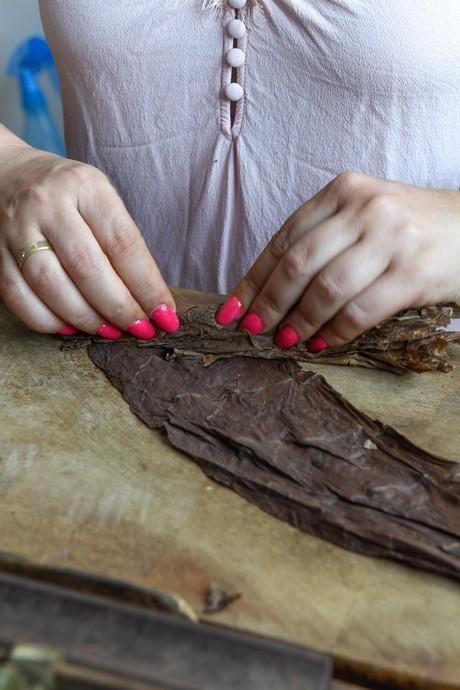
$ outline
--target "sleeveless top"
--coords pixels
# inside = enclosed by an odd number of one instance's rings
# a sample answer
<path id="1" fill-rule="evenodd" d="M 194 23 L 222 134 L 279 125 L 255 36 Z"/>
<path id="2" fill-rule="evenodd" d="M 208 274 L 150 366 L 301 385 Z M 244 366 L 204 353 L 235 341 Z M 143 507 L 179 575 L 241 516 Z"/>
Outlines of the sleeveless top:
<path id="1" fill-rule="evenodd" d="M 417 185 L 456 189 L 460 187 L 460 0 L 266 0 L 46 0 L 40 0 L 42 20 L 57 63 L 62 87 L 68 156 L 98 166 L 110 177 L 142 232 L 169 284 L 226 292 L 239 280 L 272 236 L 291 213 L 343 170 L 349 169 Z M 239 99 L 232 108 L 228 96 Z M 233 73 L 229 62 L 240 65 Z"/>

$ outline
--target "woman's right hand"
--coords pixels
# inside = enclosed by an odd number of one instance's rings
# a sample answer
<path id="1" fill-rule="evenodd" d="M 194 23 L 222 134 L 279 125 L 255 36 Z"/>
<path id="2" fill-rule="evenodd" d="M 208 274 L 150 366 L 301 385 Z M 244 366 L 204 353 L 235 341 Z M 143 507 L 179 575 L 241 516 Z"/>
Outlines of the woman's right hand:
<path id="1" fill-rule="evenodd" d="M 77 330 L 110 338 L 120 337 L 122 331 L 128 331 L 139 338 L 150 339 L 156 331 L 150 319 L 162 328 L 171 332 L 179 327 L 173 298 L 139 231 L 120 198 L 104 174 L 94 167 L 37 150 L 15 139 L 15 143 L 0 147 L 0 296 L 8 307 L 31 329 L 43 333 L 71 334 Z M 48 240 L 53 250 L 33 253 L 24 261 L 21 271 L 17 262 L 20 251 L 34 242 Z"/>

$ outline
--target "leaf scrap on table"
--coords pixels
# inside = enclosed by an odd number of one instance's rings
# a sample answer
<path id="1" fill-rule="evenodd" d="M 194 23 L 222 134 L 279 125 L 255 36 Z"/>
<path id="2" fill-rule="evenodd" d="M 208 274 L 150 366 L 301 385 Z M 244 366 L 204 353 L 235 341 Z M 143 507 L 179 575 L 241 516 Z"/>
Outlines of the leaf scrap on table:
<path id="1" fill-rule="evenodd" d="M 212 581 L 208 589 L 205 594 L 205 603 L 203 611 L 203 614 L 209 615 L 223 611 L 236 601 L 242 597 L 241 593 L 237 592 L 230 593 L 223 588 L 218 582 Z"/>

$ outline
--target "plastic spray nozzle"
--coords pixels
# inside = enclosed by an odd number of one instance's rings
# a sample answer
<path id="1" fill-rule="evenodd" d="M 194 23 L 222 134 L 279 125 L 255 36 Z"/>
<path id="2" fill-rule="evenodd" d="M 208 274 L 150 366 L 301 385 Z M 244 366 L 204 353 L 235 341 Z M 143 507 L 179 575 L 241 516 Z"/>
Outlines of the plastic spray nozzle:
<path id="1" fill-rule="evenodd" d="M 65 149 L 61 134 L 47 105 L 46 99 L 40 87 L 39 78 L 41 72 L 46 69 L 59 95 L 59 88 L 58 81 L 51 52 L 45 40 L 40 37 L 32 37 L 19 45 L 11 57 L 7 67 L 7 73 L 18 80 L 21 100 L 24 113 L 24 122 L 21 134 L 24 140 L 36 148 L 52 152 L 61 155 L 65 155 Z"/>
<path id="2" fill-rule="evenodd" d="M 33 36 L 19 45 L 10 58 L 7 67 L 7 74 L 19 78 L 21 69 L 28 69 L 33 75 L 46 70 L 58 94 L 60 89 L 54 61 L 51 51 L 45 39 L 39 36 Z"/>
<path id="3" fill-rule="evenodd" d="M 19 71 L 19 79 L 23 109 L 27 112 L 31 112 L 45 107 L 45 99 L 35 76 L 30 69 L 21 68 Z"/>

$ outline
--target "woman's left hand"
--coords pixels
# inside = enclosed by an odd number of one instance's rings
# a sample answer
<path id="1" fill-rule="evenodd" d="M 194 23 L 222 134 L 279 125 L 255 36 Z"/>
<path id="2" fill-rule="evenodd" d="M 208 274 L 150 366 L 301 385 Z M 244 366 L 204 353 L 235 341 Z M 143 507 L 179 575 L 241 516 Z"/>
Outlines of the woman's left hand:
<path id="1" fill-rule="evenodd" d="M 221 326 L 243 317 L 239 326 L 255 334 L 278 327 L 275 342 L 279 347 L 286 348 L 310 339 L 309 348 L 312 352 L 344 344 L 404 308 L 460 300 L 460 191 L 426 189 L 369 177 L 352 171 L 341 174 L 293 214 L 273 238 L 218 312 L 216 319 Z"/>

